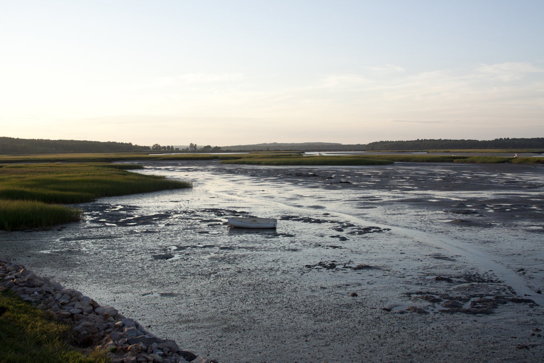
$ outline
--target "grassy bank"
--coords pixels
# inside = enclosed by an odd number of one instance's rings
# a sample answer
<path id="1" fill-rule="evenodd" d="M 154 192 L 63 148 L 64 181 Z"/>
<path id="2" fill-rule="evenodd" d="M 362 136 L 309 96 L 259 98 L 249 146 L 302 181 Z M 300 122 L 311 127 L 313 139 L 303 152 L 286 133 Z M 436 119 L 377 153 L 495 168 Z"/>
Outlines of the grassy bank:
<path id="1" fill-rule="evenodd" d="M 72 208 L 55 204 L 64 204 L 88 202 L 101 197 L 114 196 L 190 187 L 190 184 L 158 177 L 131 173 L 124 169 L 134 167 L 127 165 L 64 163 L 40 163 L 36 164 L 27 163 L 23 164 L 5 164 L 0 166 L 0 229 L 9 230 L 15 230 L 33 228 L 41 228 L 57 224 L 70 222 L 78 219 L 79 213 Z"/>
<path id="2" fill-rule="evenodd" d="M 0 200 L 0 230 L 6 230 L 40 228 L 45 228 L 49 226 L 65 223 L 79 221 L 80 212 L 76 209 L 57 205 L 34 201 L 22 201 Z"/>
<path id="3" fill-rule="evenodd" d="M 0 155 L 0 164 L 21 163 L 54 163 L 58 162 L 81 163 L 106 163 L 118 161 L 160 161 L 219 160 L 225 163 L 273 165 L 378 165 L 395 162 L 458 162 L 481 163 L 499 163 L 503 162 L 514 163 L 544 163 L 544 157 L 524 157 L 514 158 L 515 150 L 479 150 L 462 149 L 458 150 L 435 150 L 439 152 L 467 152 L 512 152 L 512 157 L 497 156 L 443 155 L 421 154 L 412 154 L 392 150 L 390 154 L 384 152 L 378 155 L 313 156 L 305 156 L 297 152 L 255 152 L 244 154 L 167 154 L 121 153 L 69 154 L 22 155 L 16 156 Z"/>
<path id="4" fill-rule="evenodd" d="M 280 157 L 260 156 L 244 156 L 237 159 L 221 161 L 222 163 L 237 164 L 270 165 L 374 165 L 384 165 L 391 164 L 395 162 L 440 163 L 505 163 L 528 164 L 540 164 L 544 163 L 544 157 L 519 158 L 492 156 L 467 156 L 445 155 L 409 155 L 387 154 L 385 155 L 340 156 L 311 156 L 307 157 L 297 156 L 284 156 Z"/>
<path id="5" fill-rule="evenodd" d="M 544 153 L 544 149 L 526 149 L 519 148 L 515 149 L 443 149 L 425 150 L 428 152 L 439 152 L 460 153 L 511 153 L 512 155 L 518 153 Z"/>
<path id="6" fill-rule="evenodd" d="M 366 157 L 350 156 L 310 156 L 306 157 L 296 156 L 287 156 L 275 157 L 265 156 L 261 157 L 253 156 L 254 157 L 249 157 L 231 160 L 226 160 L 222 163 L 235 164 L 271 165 L 383 165 L 390 164 L 393 162 L 388 160 L 371 159 Z"/>
<path id="7" fill-rule="evenodd" d="M 0 316 L 0 362 L 48 362 L 52 363 L 77 362 L 107 362 L 106 355 L 102 352 L 95 352 L 90 355 L 83 354 L 67 343 L 70 339 L 70 327 L 54 321 L 43 311 L 33 307 L 12 294 L 5 291 L 0 291 L 0 311 L 4 311 Z"/>

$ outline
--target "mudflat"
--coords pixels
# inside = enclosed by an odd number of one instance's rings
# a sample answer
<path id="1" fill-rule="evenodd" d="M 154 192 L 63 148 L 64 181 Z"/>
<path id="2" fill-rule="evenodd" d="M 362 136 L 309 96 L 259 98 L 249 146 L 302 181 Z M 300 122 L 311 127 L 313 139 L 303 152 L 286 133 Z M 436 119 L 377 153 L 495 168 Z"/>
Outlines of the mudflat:
<path id="1" fill-rule="evenodd" d="M 117 309 L 124 315 L 134 319 L 158 336 L 176 340 L 181 347 L 223 362 L 488 361 L 540 361 L 544 355 L 544 295 L 544 166 L 499 164 L 427 164 L 406 163 L 383 166 L 333 167 L 278 167 L 223 165 L 212 161 L 145 163 L 141 172 L 194 182 L 194 189 L 108 198 L 78 206 L 84 210 L 84 221 L 49 231 L 0 233 L 0 257 L 19 263 Z M 227 217 L 249 215 L 278 218 L 277 231 L 248 231 L 231 229 L 224 223 Z"/>

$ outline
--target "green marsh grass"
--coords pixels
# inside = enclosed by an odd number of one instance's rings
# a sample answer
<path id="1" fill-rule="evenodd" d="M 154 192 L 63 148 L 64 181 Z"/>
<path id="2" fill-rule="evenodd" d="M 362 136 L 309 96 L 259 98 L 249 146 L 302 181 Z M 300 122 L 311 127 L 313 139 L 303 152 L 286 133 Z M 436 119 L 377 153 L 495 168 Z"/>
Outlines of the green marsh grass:
<path id="1" fill-rule="evenodd" d="M 544 164 L 544 157 L 519 157 L 517 158 L 513 158 L 511 161 L 512 163 L 517 164 Z"/>
<path id="2" fill-rule="evenodd" d="M 235 164 L 276 165 L 384 165 L 391 164 L 395 162 L 436 163 L 516 163 L 531 164 L 544 163 L 544 157 L 522 157 L 516 158 L 512 157 L 490 156 L 470 156 L 448 155 L 421 155 L 399 154 L 366 155 L 348 156 L 309 156 L 305 157 L 298 155 L 288 155 L 276 156 L 252 154 L 240 156 L 238 159 L 228 160 L 223 160 L 222 163 Z"/>
<path id="3" fill-rule="evenodd" d="M 19 200 L 0 200 L 0 229 L 9 231 L 14 230 L 20 230 L 36 228 L 45 228 L 54 225 L 65 223 L 78 221 L 81 213 L 76 209 L 54 204 L 47 204 L 42 202 Z"/>
<path id="4" fill-rule="evenodd" d="M 365 157 L 351 156 L 310 156 L 306 157 L 296 156 L 288 156 L 274 157 L 266 156 L 262 157 L 255 156 L 251 157 L 243 158 L 232 160 L 228 160 L 222 161 L 223 163 L 238 164 L 272 165 L 383 165 L 390 164 L 393 162 L 386 160 L 373 160 Z"/>
<path id="5" fill-rule="evenodd" d="M 250 157 L 243 157 L 239 159 L 222 161 L 222 163 L 239 164 L 279 165 L 370 165 L 387 165 L 396 162 L 451 162 L 459 157 L 450 156 L 420 155 L 395 155 L 385 155 L 329 156 L 308 156 L 304 157 L 296 155 L 288 155 L 281 157 L 274 157 L 254 155 Z"/>
<path id="6" fill-rule="evenodd" d="M 52 225 L 74 221 L 73 209 L 65 206 L 50 204 L 67 204 L 89 202 L 101 197 L 124 195 L 190 187 L 189 183 L 165 179 L 161 177 L 137 174 L 124 170 L 134 168 L 134 166 L 124 164 L 60 163 L 26 163 L 22 164 L 5 164 L 0 169 L 0 229 L 13 230 L 32 228 L 42 228 Z"/>
<path id="7" fill-rule="evenodd" d="M 455 161 L 453 162 L 460 163 L 484 163 L 488 164 L 490 163 L 494 164 L 501 163 L 510 163 L 512 162 L 514 158 L 512 157 L 487 156 L 469 156 L 462 159 L 453 160 Z"/>
<path id="8" fill-rule="evenodd" d="M 33 307 L 13 294 L 6 291 L 0 291 L 0 306 L 8 308 L 6 312 L 0 316 L 0 363 L 15 362 L 73 363 L 94 362 L 108 362 L 105 352 L 96 352 L 86 355 L 67 343 L 70 339 L 70 327 L 54 321 L 45 312 Z"/>
<path id="9" fill-rule="evenodd" d="M 544 157 L 511 157 L 489 156 L 470 156 L 472 157 L 467 157 L 461 160 L 455 160 L 455 162 L 472 163 L 501 163 L 524 164 L 544 164 Z"/>
<path id="10" fill-rule="evenodd" d="M 516 149 L 431 149 L 425 151 L 432 152 L 437 152 L 441 153 L 445 152 L 454 153 L 510 153 L 514 154 L 519 153 L 543 153 L 544 151 L 543 149 L 521 149 Z M 413 150 L 416 151 L 418 150 Z"/>

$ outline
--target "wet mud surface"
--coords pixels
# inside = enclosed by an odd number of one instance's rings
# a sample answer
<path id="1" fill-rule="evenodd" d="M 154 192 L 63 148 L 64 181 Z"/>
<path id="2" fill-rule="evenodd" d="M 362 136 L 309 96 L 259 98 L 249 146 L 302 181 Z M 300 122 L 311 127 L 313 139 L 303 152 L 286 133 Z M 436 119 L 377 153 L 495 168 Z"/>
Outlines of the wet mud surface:
<path id="1" fill-rule="evenodd" d="M 374 167 L 257 167 L 226 165 L 204 162 L 148 164 L 142 172 L 193 181 L 194 189 L 104 199 L 79 206 L 84 212 L 84 221 L 51 231 L 0 233 L 0 257 L 22 264 L 117 309 L 161 337 L 175 339 L 181 347 L 223 362 L 287 362 L 432 361 L 540 361 L 544 353 L 544 340 L 541 330 L 544 325 L 544 170 L 543 166 L 404 164 Z M 231 216 L 277 217 L 277 231 L 248 231 L 229 228 L 224 221 Z"/>

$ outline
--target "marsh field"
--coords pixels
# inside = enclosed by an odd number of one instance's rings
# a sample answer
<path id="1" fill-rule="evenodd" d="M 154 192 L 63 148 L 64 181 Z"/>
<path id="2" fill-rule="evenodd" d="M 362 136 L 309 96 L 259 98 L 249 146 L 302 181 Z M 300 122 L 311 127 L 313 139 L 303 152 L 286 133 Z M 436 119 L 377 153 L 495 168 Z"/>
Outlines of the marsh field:
<path id="1" fill-rule="evenodd" d="M 133 172 L 193 183 L 191 188 L 104 198 L 72 206 L 81 209 L 81 221 L 45 230 L 0 232 L 0 257 L 24 264 L 37 273 L 52 278 L 134 318 L 160 337 L 175 339 L 182 348 L 225 362 L 484 361 L 540 361 L 544 353 L 544 296 L 544 166 L 540 164 L 431 162 L 375 163 L 384 165 L 256 165 L 224 164 L 217 160 L 130 160 L 143 168 Z M 250 232 L 230 229 L 223 223 L 228 216 L 252 215 L 279 219 L 277 231 Z"/>

